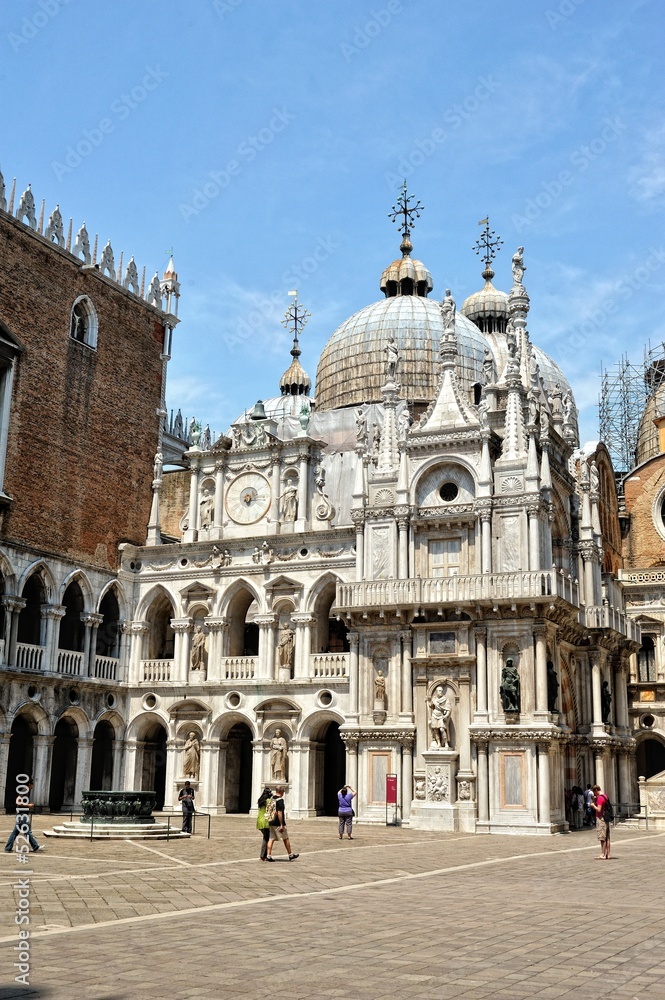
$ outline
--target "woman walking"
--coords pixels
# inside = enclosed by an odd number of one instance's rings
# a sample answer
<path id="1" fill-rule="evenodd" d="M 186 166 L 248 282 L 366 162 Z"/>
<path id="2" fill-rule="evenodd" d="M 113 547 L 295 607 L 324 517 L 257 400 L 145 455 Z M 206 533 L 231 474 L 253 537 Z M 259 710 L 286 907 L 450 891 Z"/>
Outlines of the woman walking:
<path id="1" fill-rule="evenodd" d="M 352 801 L 357 793 L 349 786 L 343 786 L 338 792 L 339 839 L 343 839 L 344 830 L 346 826 L 347 839 L 352 840 L 352 821 L 355 814 L 352 805 Z"/>
<path id="2" fill-rule="evenodd" d="M 257 829 L 261 831 L 263 838 L 260 853 L 260 860 L 265 862 L 267 853 L 267 848 L 270 835 L 270 827 L 268 819 L 266 817 L 266 809 L 268 802 L 272 797 L 272 790 L 266 786 L 258 800 L 258 811 L 256 825 Z"/>

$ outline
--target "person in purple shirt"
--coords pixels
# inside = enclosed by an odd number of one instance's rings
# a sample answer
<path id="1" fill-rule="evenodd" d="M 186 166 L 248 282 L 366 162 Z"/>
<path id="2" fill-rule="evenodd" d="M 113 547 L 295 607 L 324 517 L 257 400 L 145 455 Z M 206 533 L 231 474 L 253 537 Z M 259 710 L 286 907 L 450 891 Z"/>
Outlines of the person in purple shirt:
<path id="1" fill-rule="evenodd" d="M 357 793 L 348 785 L 342 787 L 338 792 L 339 839 L 343 839 L 343 834 L 346 826 L 347 837 L 349 840 L 353 839 L 352 834 L 352 821 L 355 814 L 352 805 L 352 801 Z"/>

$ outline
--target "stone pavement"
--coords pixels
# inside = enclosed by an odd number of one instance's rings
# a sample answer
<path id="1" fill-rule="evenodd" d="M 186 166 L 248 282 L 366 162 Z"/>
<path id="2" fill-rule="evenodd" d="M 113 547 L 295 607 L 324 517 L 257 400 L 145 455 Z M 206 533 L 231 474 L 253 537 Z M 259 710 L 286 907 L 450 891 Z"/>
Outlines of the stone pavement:
<path id="1" fill-rule="evenodd" d="M 276 865 L 258 862 L 260 836 L 248 817 L 219 817 L 212 821 L 212 836 L 171 843 L 47 841 L 48 852 L 30 856 L 29 874 L 8 855 L 0 855 L 0 998 L 143 1000 L 149 998 L 282 998 L 290 1000 L 329 997 L 370 1000 L 387 997 L 486 1000 L 631 998 L 665 1000 L 664 908 L 665 882 L 665 835 L 615 829 L 611 862 L 593 861 L 598 846 L 593 831 L 548 838 L 459 835 L 356 825 L 353 842 L 338 841 L 335 820 L 290 822 L 289 829 L 299 860 L 288 864 L 281 844 L 275 847 Z M 14 923 L 18 879 L 30 878 L 30 988 L 13 985 L 18 928 Z M 8 835 L 12 818 L 2 817 L 0 837 Z M 49 824 L 46 816 L 35 821 L 37 837 Z"/>

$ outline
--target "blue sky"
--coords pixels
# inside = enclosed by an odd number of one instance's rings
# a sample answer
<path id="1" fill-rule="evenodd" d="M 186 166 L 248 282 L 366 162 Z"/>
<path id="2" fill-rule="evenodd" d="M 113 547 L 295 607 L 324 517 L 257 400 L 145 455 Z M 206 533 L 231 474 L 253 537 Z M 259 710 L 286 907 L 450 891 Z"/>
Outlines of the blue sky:
<path id="1" fill-rule="evenodd" d="M 414 252 L 433 273 L 436 299 L 450 286 L 458 303 L 482 285 L 479 261 L 471 249 L 486 214 L 506 243 L 496 262 L 496 286 L 509 289 L 511 252 L 524 244 L 532 339 L 559 363 L 575 388 L 584 441 L 596 437 L 600 364 L 614 364 L 626 350 L 639 361 L 648 338 L 655 345 L 665 337 L 663 294 L 665 283 L 665 142 L 662 5 L 656 0 L 511 0 L 465 4 L 425 0 L 346 0 L 333 4 L 286 0 L 211 0 L 87 3 L 82 0 L 20 0 L 0 12 L 1 166 L 8 186 L 15 175 L 19 192 L 30 182 L 36 198 L 88 228 L 154 274 L 172 246 L 182 286 L 180 317 L 169 374 L 168 404 L 221 430 L 256 398 L 277 395 L 279 378 L 289 361 L 290 341 L 279 322 L 294 286 L 312 316 L 302 341 L 302 362 L 313 379 L 320 351 L 333 330 L 354 311 L 379 298 L 380 271 L 398 254 L 399 239 L 387 216 L 403 177 L 426 208 L 413 232 Z"/>

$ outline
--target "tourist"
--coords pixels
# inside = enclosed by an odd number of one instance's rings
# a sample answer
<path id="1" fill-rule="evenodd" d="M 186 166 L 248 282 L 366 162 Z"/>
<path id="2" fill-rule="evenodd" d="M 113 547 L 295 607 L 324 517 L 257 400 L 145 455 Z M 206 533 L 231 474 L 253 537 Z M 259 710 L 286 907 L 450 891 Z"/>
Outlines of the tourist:
<path id="1" fill-rule="evenodd" d="M 273 862 L 276 860 L 271 856 L 276 839 L 281 839 L 283 842 L 288 855 L 288 860 L 292 861 L 298 858 L 298 854 L 292 852 L 289 838 L 286 826 L 286 820 L 284 796 L 285 790 L 284 786 L 278 786 L 276 790 L 275 813 L 275 818 L 269 822 L 269 835 L 270 837 L 267 849 L 267 862 Z"/>
<path id="2" fill-rule="evenodd" d="M 186 780 L 184 787 L 179 791 L 178 800 L 182 806 L 183 819 L 182 826 L 182 833 L 192 834 L 192 818 L 195 811 L 194 801 L 195 795 L 195 790 L 191 785 L 189 780 Z"/>
<path id="3" fill-rule="evenodd" d="M 585 809 L 585 816 L 584 825 L 595 826 L 595 813 L 592 807 L 594 796 L 591 785 L 587 783 L 587 787 L 583 794 L 584 795 Z"/>
<path id="4" fill-rule="evenodd" d="M 338 792 L 339 839 L 343 839 L 343 834 L 346 826 L 347 839 L 352 840 L 352 821 L 355 814 L 352 805 L 352 800 L 356 796 L 357 792 L 347 785 L 342 787 Z"/>
<path id="5" fill-rule="evenodd" d="M 258 811 L 256 823 L 256 828 L 262 832 L 262 841 L 260 853 L 260 860 L 266 862 L 268 845 L 270 837 L 270 825 L 266 815 L 266 809 L 268 802 L 272 797 L 272 792 L 270 788 L 266 786 L 258 800 Z"/>
<path id="6" fill-rule="evenodd" d="M 17 810 L 15 818 L 15 824 L 4 849 L 8 853 L 13 851 L 14 842 L 18 836 L 27 837 L 32 851 L 44 851 L 45 847 L 39 845 L 31 830 L 31 818 L 30 811 L 34 809 L 34 803 L 25 801 L 26 796 L 18 795 L 16 802 Z M 27 786 L 30 794 L 35 784 L 30 778 L 27 782 Z"/>
<path id="7" fill-rule="evenodd" d="M 574 825 L 574 829 L 578 830 L 582 828 L 583 823 L 585 803 L 583 789 L 579 786 L 573 786 L 572 805 Z"/>
<path id="8" fill-rule="evenodd" d="M 600 786 L 596 784 L 593 787 L 594 798 L 592 805 L 596 818 L 597 837 L 600 843 L 601 854 L 595 859 L 600 860 L 610 860 L 610 823 L 609 818 L 606 818 L 606 809 L 609 805 L 609 798 L 601 790 Z"/>

